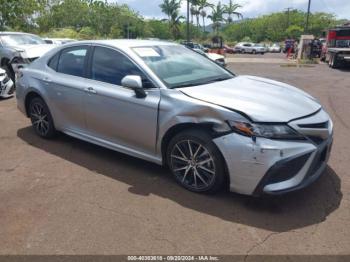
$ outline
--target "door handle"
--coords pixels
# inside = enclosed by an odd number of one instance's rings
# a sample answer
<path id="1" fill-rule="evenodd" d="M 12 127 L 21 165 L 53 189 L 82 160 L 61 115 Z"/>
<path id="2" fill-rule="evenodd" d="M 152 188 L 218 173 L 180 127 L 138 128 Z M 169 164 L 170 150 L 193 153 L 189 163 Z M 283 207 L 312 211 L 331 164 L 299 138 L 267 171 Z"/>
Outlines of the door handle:
<path id="1" fill-rule="evenodd" d="M 97 94 L 97 92 L 94 88 L 90 87 L 84 89 L 85 91 L 86 92 L 92 94 Z"/>
<path id="2" fill-rule="evenodd" d="M 43 77 L 42 79 L 43 81 L 49 83 L 53 81 L 48 77 Z"/>

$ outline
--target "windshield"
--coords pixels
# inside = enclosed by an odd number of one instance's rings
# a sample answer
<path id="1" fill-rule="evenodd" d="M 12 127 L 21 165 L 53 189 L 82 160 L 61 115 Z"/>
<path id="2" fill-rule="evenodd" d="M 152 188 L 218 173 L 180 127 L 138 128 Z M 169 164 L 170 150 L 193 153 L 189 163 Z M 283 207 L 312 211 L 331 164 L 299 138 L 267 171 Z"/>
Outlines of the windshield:
<path id="1" fill-rule="evenodd" d="M 350 47 L 350 40 L 337 40 L 336 43 L 336 47 L 341 48 L 346 48 Z"/>
<path id="2" fill-rule="evenodd" d="M 186 48 L 187 47 L 172 45 L 165 45 L 161 46 L 137 47 L 132 49 L 150 68 L 163 82 L 168 88 L 176 88 L 207 84 L 213 82 L 226 80 L 234 77 L 234 75 L 221 67 L 204 56 Z"/>
<path id="3" fill-rule="evenodd" d="M 45 41 L 38 37 L 34 35 L 24 34 L 9 34 L 7 35 L 2 35 L 0 36 L 2 43 L 6 46 L 26 45 L 32 45 L 41 44 L 45 44 Z"/>

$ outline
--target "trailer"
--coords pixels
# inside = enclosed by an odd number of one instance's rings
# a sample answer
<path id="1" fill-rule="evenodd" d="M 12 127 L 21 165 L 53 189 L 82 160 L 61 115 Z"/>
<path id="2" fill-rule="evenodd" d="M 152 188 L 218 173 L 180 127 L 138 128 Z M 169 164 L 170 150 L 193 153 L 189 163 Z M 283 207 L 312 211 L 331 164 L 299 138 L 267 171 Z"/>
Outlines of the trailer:
<path id="1" fill-rule="evenodd" d="M 350 64 L 350 26 L 342 26 L 330 29 L 329 28 L 327 35 L 327 39 L 322 51 L 321 60 L 328 62 L 328 65 L 332 68 L 337 68 L 347 65 L 345 64 Z"/>
<path id="2" fill-rule="evenodd" d="M 337 68 L 347 65 L 345 64 L 350 64 L 350 48 L 328 48 L 328 51 L 326 57 L 326 61 L 328 61 L 328 65 L 332 68 Z"/>

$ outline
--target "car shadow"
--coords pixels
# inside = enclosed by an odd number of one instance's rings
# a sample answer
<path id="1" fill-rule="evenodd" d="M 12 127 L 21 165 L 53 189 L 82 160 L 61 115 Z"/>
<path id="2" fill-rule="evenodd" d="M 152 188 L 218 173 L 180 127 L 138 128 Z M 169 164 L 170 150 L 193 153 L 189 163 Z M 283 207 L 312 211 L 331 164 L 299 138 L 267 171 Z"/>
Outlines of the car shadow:
<path id="1" fill-rule="evenodd" d="M 341 182 L 336 173 L 328 166 L 322 177 L 309 187 L 303 190 L 280 196 L 256 198 L 235 194 L 224 190 L 216 195 L 210 195 L 196 194 L 188 191 L 177 185 L 166 168 L 85 142 L 62 134 L 53 140 L 45 140 L 37 137 L 30 126 L 17 131 L 18 137 L 32 146 L 92 171 L 130 185 L 129 192 L 147 197 L 152 194 L 171 200 L 184 207 L 231 222 L 243 224 L 276 232 L 283 232 L 319 223 L 325 220 L 327 216 L 338 208 L 342 199 Z"/>

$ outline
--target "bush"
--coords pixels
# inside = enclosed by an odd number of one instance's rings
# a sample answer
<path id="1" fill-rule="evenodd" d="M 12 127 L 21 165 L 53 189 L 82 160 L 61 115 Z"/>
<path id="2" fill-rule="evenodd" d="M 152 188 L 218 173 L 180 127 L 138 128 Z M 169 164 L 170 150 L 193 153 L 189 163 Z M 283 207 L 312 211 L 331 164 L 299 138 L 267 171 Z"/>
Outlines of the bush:
<path id="1" fill-rule="evenodd" d="M 70 28 L 63 28 L 59 29 L 54 29 L 50 31 L 46 34 L 47 37 L 56 38 L 69 38 L 74 39 L 78 38 L 78 34 L 74 29 Z"/>

